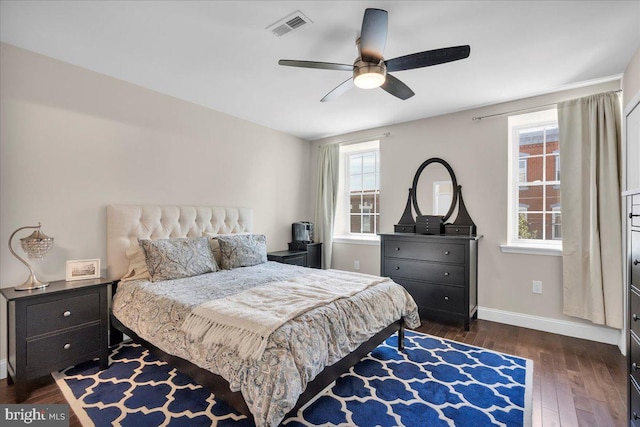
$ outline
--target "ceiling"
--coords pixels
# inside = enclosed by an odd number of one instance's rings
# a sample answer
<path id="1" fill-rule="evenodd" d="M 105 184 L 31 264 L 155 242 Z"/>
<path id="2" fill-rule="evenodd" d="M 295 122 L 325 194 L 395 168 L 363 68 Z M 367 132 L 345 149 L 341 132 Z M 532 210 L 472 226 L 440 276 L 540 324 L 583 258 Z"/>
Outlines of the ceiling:
<path id="1" fill-rule="evenodd" d="M 309 140 L 459 111 L 620 77 L 640 43 L 640 1 L 233 1 L 0 1 L 0 37 L 2 41 Z M 389 12 L 388 37 L 385 52 L 386 59 L 426 50 L 467 44 L 471 46 L 470 58 L 442 65 L 393 73 L 417 94 L 404 102 L 379 89 L 367 90 L 354 88 L 333 102 L 319 102 L 324 95 L 350 76 L 349 72 L 278 66 L 278 59 L 296 59 L 352 64 L 357 54 L 355 43 L 366 7 L 382 8 Z M 313 22 L 278 38 L 266 28 L 298 9 Z"/>

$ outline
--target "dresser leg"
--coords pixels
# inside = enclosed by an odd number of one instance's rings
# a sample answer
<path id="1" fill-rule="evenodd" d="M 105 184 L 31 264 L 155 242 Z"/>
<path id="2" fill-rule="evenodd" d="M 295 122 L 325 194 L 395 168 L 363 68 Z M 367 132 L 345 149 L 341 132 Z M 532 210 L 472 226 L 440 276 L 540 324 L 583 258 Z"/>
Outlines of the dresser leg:
<path id="1" fill-rule="evenodd" d="M 9 373 L 7 376 L 7 381 L 8 385 L 14 385 L 14 382 L 12 377 Z"/>
<path id="2" fill-rule="evenodd" d="M 29 397 L 30 393 L 30 384 L 26 381 L 22 381 L 15 383 L 15 397 L 16 403 L 20 403 L 24 401 Z"/>

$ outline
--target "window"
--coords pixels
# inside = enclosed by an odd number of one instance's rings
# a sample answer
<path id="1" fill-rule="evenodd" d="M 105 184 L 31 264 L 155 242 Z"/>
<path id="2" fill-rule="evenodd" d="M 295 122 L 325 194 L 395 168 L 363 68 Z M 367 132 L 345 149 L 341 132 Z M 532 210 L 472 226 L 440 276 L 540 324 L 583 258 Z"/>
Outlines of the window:
<path id="1" fill-rule="evenodd" d="M 334 228 L 334 237 L 338 238 L 361 239 L 377 240 L 380 227 L 380 164 L 379 141 L 366 142 L 341 146 L 340 151 L 339 189 L 336 217 L 336 222 Z"/>
<path id="2" fill-rule="evenodd" d="M 561 249 L 561 238 L 562 234 L 560 184 L 559 137 L 556 109 L 509 117 L 509 199 L 508 246 L 538 247 Z"/>

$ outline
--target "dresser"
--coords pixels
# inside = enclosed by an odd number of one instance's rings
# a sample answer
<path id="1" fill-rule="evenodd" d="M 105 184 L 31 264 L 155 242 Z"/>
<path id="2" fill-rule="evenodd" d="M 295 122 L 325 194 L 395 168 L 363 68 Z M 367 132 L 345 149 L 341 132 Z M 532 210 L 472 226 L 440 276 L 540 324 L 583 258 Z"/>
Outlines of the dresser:
<path id="1" fill-rule="evenodd" d="M 0 288 L 7 304 L 8 346 L 8 360 L 7 367 L 9 384 L 16 384 L 16 402 L 22 402 L 28 398 L 31 387 L 31 381 L 55 371 L 96 358 L 100 358 L 100 369 L 108 368 L 108 288 L 113 282 L 103 279 L 92 279 L 71 282 L 61 281 L 53 281 L 45 288 L 29 291 L 17 291 L 13 288 Z"/>
<path id="2" fill-rule="evenodd" d="M 628 275 L 628 311 L 629 315 L 627 336 L 628 390 L 629 426 L 640 427 L 640 189 L 623 193 L 628 199 L 630 208 L 628 221 L 629 241 L 627 245 Z"/>
<path id="3" fill-rule="evenodd" d="M 477 318 L 477 288 L 478 242 L 481 236 L 433 235 L 390 233 L 381 235 L 381 275 L 390 278 L 407 289 L 418 305 L 420 316 L 424 318 L 446 318 L 463 322 L 465 330 L 469 330 L 471 318 Z"/>

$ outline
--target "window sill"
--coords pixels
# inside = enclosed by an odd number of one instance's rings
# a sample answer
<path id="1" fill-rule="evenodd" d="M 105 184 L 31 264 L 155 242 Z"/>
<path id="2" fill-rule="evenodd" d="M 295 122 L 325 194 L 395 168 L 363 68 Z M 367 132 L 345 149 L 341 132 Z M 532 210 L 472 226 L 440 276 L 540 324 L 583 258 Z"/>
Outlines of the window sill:
<path id="1" fill-rule="evenodd" d="M 535 245 L 513 244 L 504 244 L 500 246 L 502 253 L 508 253 L 525 254 L 534 255 L 557 256 L 562 256 L 562 247 L 553 245 Z"/>
<path id="2" fill-rule="evenodd" d="M 351 236 L 346 236 L 335 236 L 333 239 L 333 243 L 347 244 L 366 245 L 371 245 L 380 246 L 380 239 L 377 235 L 369 237 Z"/>

